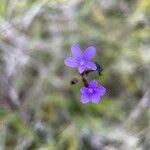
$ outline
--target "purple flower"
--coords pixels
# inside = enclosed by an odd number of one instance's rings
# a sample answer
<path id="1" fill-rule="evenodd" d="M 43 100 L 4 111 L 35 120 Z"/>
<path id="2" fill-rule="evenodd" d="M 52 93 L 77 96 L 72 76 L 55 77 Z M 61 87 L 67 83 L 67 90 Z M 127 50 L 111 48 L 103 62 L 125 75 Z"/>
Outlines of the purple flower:
<path id="1" fill-rule="evenodd" d="M 102 96 L 106 93 L 106 89 L 102 86 L 98 84 L 96 80 L 92 80 L 89 84 L 89 86 L 87 87 L 83 87 L 80 89 L 81 95 L 82 93 L 81 98 L 81 102 L 84 104 L 90 102 L 95 103 L 99 103 L 101 96 Z"/>
<path id="2" fill-rule="evenodd" d="M 81 50 L 78 46 L 74 45 L 71 46 L 71 51 L 72 57 L 69 57 L 65 59 L 65 65 L 66 65 L 73 68 L 78 68 L 78 70 L 80 74 L 84 72 L 86 68 L 93 70 L 96 70 L 97 69 L 96 65 L 92 62 L 90 61 L 95 55 L 96 51 L 95 47 L 92 46 L 88 47 L 83 53 Z"/>

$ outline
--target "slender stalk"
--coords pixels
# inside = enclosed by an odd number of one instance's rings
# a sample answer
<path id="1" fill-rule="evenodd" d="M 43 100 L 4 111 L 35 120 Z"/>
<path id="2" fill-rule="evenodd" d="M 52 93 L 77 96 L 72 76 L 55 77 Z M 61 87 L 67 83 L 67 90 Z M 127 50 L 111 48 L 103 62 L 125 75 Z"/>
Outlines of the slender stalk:
<path id="1" fill-rule="evenodd" d="M 87 74 L 86 73 L 82 73 L 81 75 L 82 79 L 83 82 L 85 87 L 88 87 L 89 84 L 87 78 Z"/>

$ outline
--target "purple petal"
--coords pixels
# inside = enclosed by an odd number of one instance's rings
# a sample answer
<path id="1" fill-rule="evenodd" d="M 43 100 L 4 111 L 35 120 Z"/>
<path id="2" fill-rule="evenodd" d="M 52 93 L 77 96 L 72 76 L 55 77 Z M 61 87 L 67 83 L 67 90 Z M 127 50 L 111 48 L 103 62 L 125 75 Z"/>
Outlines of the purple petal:
<path id="1" fill-rule="evenodd" d="M 88 62 L 86 66 L 86 67 L 90 69 L 95 70 L 97 69 L 96 65 L 92 62 Z"/>
<path id="2" fill-rule="evenodd" d="M 64 63 L 65 63 L 66 66 L 72 67 L 76 67 L 77 65 L 76 60 L 74 58 L 70 57 L 68 58 L 66 58 Z"/>
<path id="3" fill-rule="evenodd" d="M 103 96 L 106 92 L 106 88 L 102 87 L 104 86 L 99 85 L 98 88 L 98 92 L 100 96 Z"/>
<path id="4" fill-rule="evenodd" d="M 85 104 L 89 102 L 90 101 L 88 96 L 86 95 L 82 95 L 81 98 L 81 103 Z"/>
<path id="5" fill-rule="evenodd" d="M 90 97 L 90 101 L 93 103 L 99 103 L 100 99 L 100 98 L 99 94 L 95 94 Z"/>
<path id="6" fill-rule="evenodd" d="M 96 80 L 92 80 L 89 84 L 89 87 L 96 87 L 97 85 L 97 81 Z"/>
<path id="7" fill-rule="evenodd" d="M 80 74 L 84 72 L 85 68 L 85 66 L 80 66 L 79 65 L 78 70 Z"/>
<path id="8" fill-rule="evenodd" d="M 72 55 L 75 57 L 81 57 L 82 56 L 82 52 L 80 48 L 76 45 L 72 45 L 71 48 Z"/>
<path id="9" fill-rule="evenodd" d="M 89 88 L 83 87 L 80 89 L 80 91 L 82 94 L 86 94 L 88 89 Z"/>
<path id="10" fill-rule="evenodd" d="M 89 60 L 90 59 L 94 57 L 96 52 L 96 51 L 95 47 L 91 46 L 89 47 L 85 50 L 83 54 L 85 58 Z"/>

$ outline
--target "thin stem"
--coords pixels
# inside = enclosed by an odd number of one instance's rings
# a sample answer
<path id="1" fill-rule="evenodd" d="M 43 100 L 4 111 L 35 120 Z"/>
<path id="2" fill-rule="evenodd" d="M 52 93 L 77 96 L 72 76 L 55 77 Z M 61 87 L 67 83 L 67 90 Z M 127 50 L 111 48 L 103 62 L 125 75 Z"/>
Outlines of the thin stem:
<path id="1" fill-rule="evenodd" d="M 83 82 L 85 87 L 88 87 L 89 85 L 87 78 L 87 75 L 84 73 L 81 74 L 82 80 Z"/>

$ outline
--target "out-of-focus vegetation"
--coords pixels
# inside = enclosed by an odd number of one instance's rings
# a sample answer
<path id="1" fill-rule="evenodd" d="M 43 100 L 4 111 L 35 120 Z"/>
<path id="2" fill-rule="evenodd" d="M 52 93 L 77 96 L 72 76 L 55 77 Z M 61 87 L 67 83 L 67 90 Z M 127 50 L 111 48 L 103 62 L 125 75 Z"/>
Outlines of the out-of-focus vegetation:
<path id="1" fill-rule="evenodd" d="M 150 150 L 150 132 L 149 127 L 150 113 L 149 109 L 150 103 L 150 0 L 20 0 L 0 0 L 0 150 L 101 150 Z M 82 83 L 72 86 L 70 85 L 70 81 L 77 72 L 64 66 L 64 58 L 69 55 L 70 47 L 71 43 L 77 43 L 84 49 L 90 45 L 94 45 L 97 50 L 96 61 L 102 65 L 104 70 L 102 76 L 93 75 L 99 82 L 107 88 L 107 93 L 97 105 L 92 104 L 84 105 L 80 104 L 80 96 L 79 89 Z"/>

